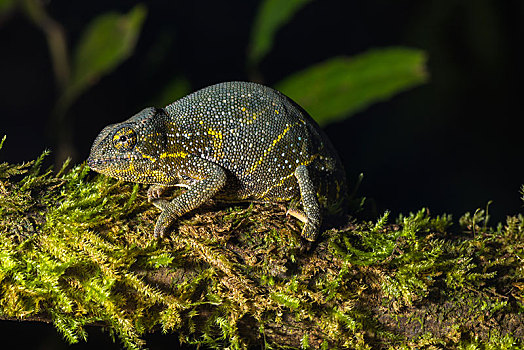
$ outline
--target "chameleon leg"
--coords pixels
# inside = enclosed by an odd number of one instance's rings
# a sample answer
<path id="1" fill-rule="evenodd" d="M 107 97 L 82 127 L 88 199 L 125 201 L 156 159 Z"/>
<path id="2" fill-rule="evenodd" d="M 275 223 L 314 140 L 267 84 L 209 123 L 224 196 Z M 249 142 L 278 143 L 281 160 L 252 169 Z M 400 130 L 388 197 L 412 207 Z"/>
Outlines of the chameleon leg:
<path id="1" fill-rule="evenodd" d="M 197 167 L 199 173 L 203 178 L 197 181 L 189 187 L 187 191 L 175 198 L 170 202 L 164 199 L 154 199 L 150 201 L 158 208 L 162 210 L 162 212 L 157 220 L 154 232 L 154 237 L 163 237 L 170 225 L 179 217 L 189 211 L 199 206 L 212 197 L 225 185 L 227 176 L 224 170 L 216 164 L 201 159 L 197 159 L 193 165 Z"/>
<path id="2" fill-rule="evenodd" d="M 315 188 L 312 182 L 307 169 L 305 165 L 299 165 L 294 172 L 298 182 L 301 195 L 301 199 L 303 207 L 307 220 L 302 231 L 302 237 L 309 241 L 315 241 L 320 229 L 321 219 L 320 210 Z"/>

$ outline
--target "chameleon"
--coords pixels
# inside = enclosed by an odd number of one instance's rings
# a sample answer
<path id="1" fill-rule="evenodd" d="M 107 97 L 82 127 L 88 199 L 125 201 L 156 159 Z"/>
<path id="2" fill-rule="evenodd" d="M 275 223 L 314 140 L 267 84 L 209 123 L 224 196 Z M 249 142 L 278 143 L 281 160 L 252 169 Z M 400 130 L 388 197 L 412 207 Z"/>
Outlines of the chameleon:
<path id="1" fill-rule="evenodd" d="M 148 200 L 161 210 L 154 229 L 154 237 L 163 237 L 176 219 L 212 198 L 234 201 L 295 202 L 302 205 L 303 210 L 291 209 L 287 212 L 305 223 L 300 234 L 307 241 L 315 241 L 319 234 L 323 216 L 343 213 L 346 196 L 346 183 L 345 172 L 339 157 L 328 138 L 309 114 L 287 96 L 276 90 L 256 83 L 234 81 L 212 85 L 190 94 L 163 108 L 147 107 L 124 122 L 106 126 L 96 138 L 87 161 L 88 166 L 97 172 L 123 180 L 151 185 L 148 190 Z M 186 187 L 185 191 L 171 201 L 161 198 L 164 191 L 173 186 Z"/>

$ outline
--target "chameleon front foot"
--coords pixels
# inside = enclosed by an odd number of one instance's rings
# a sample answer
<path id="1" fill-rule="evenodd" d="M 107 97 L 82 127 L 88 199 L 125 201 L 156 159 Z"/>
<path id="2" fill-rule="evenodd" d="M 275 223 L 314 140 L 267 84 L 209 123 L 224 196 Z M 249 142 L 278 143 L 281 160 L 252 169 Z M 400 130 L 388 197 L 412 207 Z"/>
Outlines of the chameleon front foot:
<path id="1" fill-rule="evenodd" d="M 166 236 L 167 231 L 169 228 L 177 218 L 179 216 L 175 212 L 172 203 L 164 199 L 155 199 L 150 202 L 162 211 L 162 212 L 158 218 L 154 230 L 154 238 L 162 238 Z"/>
<path id="2" fill-rule="evenodd" d="M 147 194 L 148 200 L 149 202 L 153 202 L 154 200 L 159 199 L 164 192 L 168 189 L 168 186 L 158 185 L 151 185 L 148 189 Z"/>

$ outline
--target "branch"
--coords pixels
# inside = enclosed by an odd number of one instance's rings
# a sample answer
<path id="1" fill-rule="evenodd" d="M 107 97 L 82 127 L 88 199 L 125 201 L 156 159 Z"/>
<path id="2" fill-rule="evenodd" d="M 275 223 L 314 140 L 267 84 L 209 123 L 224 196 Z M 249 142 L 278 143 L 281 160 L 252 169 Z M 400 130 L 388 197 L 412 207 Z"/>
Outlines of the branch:
<path id="1" fill-rule="evenodd" d="M 485 226 L 481 211 L 461 219 L 462 229 L 450 230 L 451 218 L 447 216 L 431 217 L 426 209 L 398 219 L 396 224 L 389 224 L 387 214 L 375 223 L 355 221 L 343 229 L 328 229 L 309 253 L 300 252 L 300 223 L 286 215 L 284 206 L 272 204 L 210 202 L 180 219 L 169 238 L 153 240 L 152 231 L 158 212 L 146 199 L 146 187 L 92 175 L 87 167 L 78 166 L 66 173 L 39 172 L 40 159 L 33 163 L 18 165 L 0 163 L 0 319 L 34 320 L 53 323 L 70 343 L 85 339 L 85 325 L 101 325 L 116 335 L 128 349 L 144 346 L 141 336 L 147 332 L 166 331 L 179 333 L 181 341 L 207 345 L 213 348 L 263 346 L 302 348 L 339 348 L 440 345 L 446 347 L 480 343 L 524 345 L 524 282 L 522 264 L 524 257 L 524 220 L 522 216 L 512 217 L 496 230 Z"/>

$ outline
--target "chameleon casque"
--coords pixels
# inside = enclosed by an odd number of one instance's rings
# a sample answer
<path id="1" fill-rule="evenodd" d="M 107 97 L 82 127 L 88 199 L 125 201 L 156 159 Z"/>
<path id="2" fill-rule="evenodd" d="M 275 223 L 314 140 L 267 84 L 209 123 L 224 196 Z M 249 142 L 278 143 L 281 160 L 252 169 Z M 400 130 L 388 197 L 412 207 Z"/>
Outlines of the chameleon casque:
<path id="1" fill-rule="evenodd" d="M 280 202 L 300 200 L 304 212 L 290 210 L 291 214 L 304 222 L 302 237 L 312 242 L 318 236 L 323 215 L 343 212 L 346 193 L 345 172 L 337 154 L 330 142 L 313 119 L 298 105 L 278 91 L 255 83 L 245 82 L 225 82 L 201 89 L 163 108 L 146 108 L 124 122 L 106 126 L 94 141 L 87 163 L 93 170 L 113 177 L 133 182 L 152 184 L 148 191 L 148 199 L 162 211 L 155 226 L 155 237 L 162 236 L 177 218 L 213 197 L 227 200 Z M 187 188 L 185 192 L 169 201 L 160 197 L 163 191 L 172 186 L 182 186 Z"/>

